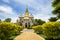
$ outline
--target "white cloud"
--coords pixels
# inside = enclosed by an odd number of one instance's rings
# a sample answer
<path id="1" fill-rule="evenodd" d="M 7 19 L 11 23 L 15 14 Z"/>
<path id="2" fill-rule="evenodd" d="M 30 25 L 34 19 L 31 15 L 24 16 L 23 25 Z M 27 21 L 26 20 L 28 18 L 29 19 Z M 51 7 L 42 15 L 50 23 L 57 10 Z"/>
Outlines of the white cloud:
<path id="1" fill-rule="evenodd" d="M 47 20 L 51 17 L 55 17 L 56 16 L 45 14 L 36 14 L 34 15 L 35 19 L 38 18 L 36 19 L 41 19 L 47 22 L 50 20 Z"/>
<path id="2" fill-rule="evenodd" d="M 13 9 L 11 7 L 7 6 L 0 6 L 0 12 L 3 12 L 7 14 L 13 14 Z"/>
<path id="3" fill-rule="evenodd" d="M 55 16 L 51 14 L 53 13 L 51 13 L 53 8 L 52 9 L 51 5 L 46 6 L 44 7 L 45 6 L 40 7 L 40 9 L 37 9 L 35 13 L 37 14 L 34 14 L 34 17 L 38 19 L 41 19 L 47 22 L 48 21 L 50 20 L 47 20 L 51 17 L 53 17 Z M 37 7 L 39 8 L 39 6 Z"/>
<path id="4" fill-rule="evenodd" d="M 9 3 L 11 1 L 9 0 L 1 0 L 4 2 Z"/>
<path id="5" fill-rule="evenodd" d="M 35 0 L 13 0 L 14 2 L 19 3 L 26 5 L 28 5 L 33 2 L 35 2 Z"/>
<path id="6" fill-rule="evenodd" d="M 12 20 L 12 22 L 16 22 L 17 16 L 18 16 L 15 11 L 14 11 L 12 7 L 8 6 L 0 6 L 0 15 L 5 18 L 1 20 L 4 20 L 6 18 L 11 18 Z M 0 18 L 1 18 L 1 17 L 0 16 Z"/>
<path id="7" fill-rule="evenodd" d="M 34 15 L 35 18 L 39 18 L 43 20 L 48 21 L 48 20 L 50 17 L 53 17 L 53 16 L 51 12 L 53 8 L 52 9 L 51 2 L 50 1 L 47 4 L 42 4 L 44 0 L 41 0 L 38 2 L 38 0 L 11 0 L 11 1 L 14 1 L 15 3 L 19 5 L 22 4 L 22 5 L 28 5 L 28 7 L 30 7 L 35 10 L 34 11 L 29 10 L 29 12 L 31 12 Z M 14 13 L 13 9 L 11 7 L 4 8 L 4 7 L 1 10 L 4 9 L 5 12 L 7 12 L 8 15 L 10 13 L 11 14 L 11 13 Z M 15 16 L 15 17 L 11 17 L 12 19 L 16 19 L 17 17 Z M 7 4 L 10 0 L 7 0 Z M 6 10 L 6 9 L 9 9 L 9 10 Z M 16 15 L 15 13 L 14 15 Z M 48 0 L 45 1 L 48 1 Z M 8 11 L 8 12 L 7 11 Z M 16 18 L 15 18 L 16 17 Z"/>
<path id="8" fill-rule="evenodd" d="M 59 22 L 60 22 L 60 19 L 56 20 Z"/>
<path id="9" fill-rule="evenodd" d="M 47 4 L 41 4 L 45 1 L 44 0 L 40 0 L 38 3 L 38 0 L 14 0 L 14 2 L 18 3 L 16 4 L 28 5 L 28 7 L 30 7 L 34 9 L 34 11 L 32 11 L 28 10 L 34 15 L 35 18 L 39 18 L 43 20 L 48 21 L 49 18 L 55 16 L 53 15 L 52 14 L 52 9 L 53 9 L 51 5 L 51 4 L 52 0 L 51 1 L 51 2 L 49 1 L 48 3 L 48 0 L 46 0 L 47 2 Z"/>

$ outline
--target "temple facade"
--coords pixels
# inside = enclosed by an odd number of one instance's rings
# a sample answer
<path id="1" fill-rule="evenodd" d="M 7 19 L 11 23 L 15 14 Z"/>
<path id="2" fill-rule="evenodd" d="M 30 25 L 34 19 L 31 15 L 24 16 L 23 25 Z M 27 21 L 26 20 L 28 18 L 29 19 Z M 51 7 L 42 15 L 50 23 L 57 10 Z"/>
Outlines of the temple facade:
<path id="1" fill-rule="evenodd" d="M 29 14 L 28 9 L 27 7 L 25 13 L 26 14 L 21 14 L 19 15 L 19 19 L 17 20 L 17 24 L 19 24 L 26 28 L 32 26 L 34 23 L 34 16 L 31 14 Z"/>

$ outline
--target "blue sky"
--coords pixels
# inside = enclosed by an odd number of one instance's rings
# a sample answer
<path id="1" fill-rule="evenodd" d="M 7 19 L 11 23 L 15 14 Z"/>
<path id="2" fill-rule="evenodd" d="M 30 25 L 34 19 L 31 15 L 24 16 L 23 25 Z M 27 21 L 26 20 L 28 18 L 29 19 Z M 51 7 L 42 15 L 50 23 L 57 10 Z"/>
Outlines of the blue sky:
<path id="1" fill-rule="evenodd" d="M 55 17 L 54 16 L 52 13 L 53 7 L 51 5 L 52 0 L 0 0 L 0 19 L 4 20 L 6 18 L 11 18 L 12 20 L 12 22 L 16 22 L 16 20 L 17 20 L 19 15 L 22 14 L 24 14 L 27 6 L 28 6 L 29 13 L 33 15 L 35 17 L 33 18 L 41 19 L 47 21 L 49 21 L 47 20 L 51 17 Z"/>

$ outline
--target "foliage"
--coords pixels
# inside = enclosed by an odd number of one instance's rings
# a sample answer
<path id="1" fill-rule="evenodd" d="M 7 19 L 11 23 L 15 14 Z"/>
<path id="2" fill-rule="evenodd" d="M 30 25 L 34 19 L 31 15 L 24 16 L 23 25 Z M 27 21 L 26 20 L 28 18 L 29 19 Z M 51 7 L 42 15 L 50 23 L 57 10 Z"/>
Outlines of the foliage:
<path id="1" fill-rule="evenodd" d="M 3 22 L 1 20 L 0 18 L 0 22 Z"/>
<path id="2" fill-rule="evenodd" d="M 52 5 L 54 8 L 60 1 L 60 0 L 53 0 Z"/>
<path id="3" fill-rule="evenodd" d="M 35 25 L 41 25 L 45 23 L 46 22 L 40 19 L 35 19 Z"/>
<path id="4" fill-rule="evenodd" d="M 43 32 L 47 37 L 48 38 L 54 39 L 58 39 L 60 34 L 60 22 L 49 22 L 42 25 Z"/>
<path id="5" fill-rule="evenodd" d="M 56 17 L 52 17 L 48 20 L 51 22 L 54 22 L 58 20 Z"/>
<path id="6" fill-rule="evenodd" d="M 37 25 L 39 26 L 33 26 L 32 29 L 34 29 L 36 33 L 41 34 L 42 34 L 42 29 L 41 25 Z"/>
<path id="7" fill-rule="evenodd" d="M 1 33 L 0 38 L 2 40 L 10 40 L 12 36 L 15 36 L 21 33 L 19 32 L 24 28 L 22 27 L 17 25 L 9 22 L 1 22 L 0 25 L 0 35 Z"/>
<path id="8" fill-rule="evenodd" d="M 3 21 L 6 22 L 11 22 L 11 18 L 7 18 Z"/>
<path id="9" fill-rule="evenodd" d="M 51 12 L 56 15 L 57 15 L 58 19 L 60 18 L 60 0 L 54 0 L 52 3 L 53 8 L 54 6 L 54 10 Z"/>

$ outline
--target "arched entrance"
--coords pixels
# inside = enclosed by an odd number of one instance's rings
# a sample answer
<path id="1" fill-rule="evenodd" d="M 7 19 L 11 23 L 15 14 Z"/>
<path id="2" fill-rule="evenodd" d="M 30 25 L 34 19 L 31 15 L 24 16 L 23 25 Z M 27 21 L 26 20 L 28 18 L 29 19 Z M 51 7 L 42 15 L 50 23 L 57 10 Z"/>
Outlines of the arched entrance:
<path id="1" fill-rule="evenodd" d="M 25 28 L 29 28 L 30 27 L 30 23 L 28 22 L 29 23 L 25 23 Z"/>
<path id="2" fill-rule="evenodd" d="M 28 26 L 26 22 L 25 24 L 25 28 L 29 27 Z"/>

